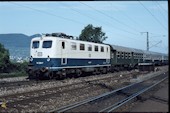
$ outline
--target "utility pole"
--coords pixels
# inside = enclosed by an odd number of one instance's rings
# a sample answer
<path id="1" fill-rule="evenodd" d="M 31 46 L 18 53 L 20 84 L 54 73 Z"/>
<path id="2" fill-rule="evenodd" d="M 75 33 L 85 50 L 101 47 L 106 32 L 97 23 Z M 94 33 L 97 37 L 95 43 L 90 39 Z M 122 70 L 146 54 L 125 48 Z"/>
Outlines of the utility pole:
<path id="1" fill-rule="evenodd" d="M 147 35 L 147 51 L 149 51 L 149 32 L 140 32 L 142 33 L 146 33 Z"/>

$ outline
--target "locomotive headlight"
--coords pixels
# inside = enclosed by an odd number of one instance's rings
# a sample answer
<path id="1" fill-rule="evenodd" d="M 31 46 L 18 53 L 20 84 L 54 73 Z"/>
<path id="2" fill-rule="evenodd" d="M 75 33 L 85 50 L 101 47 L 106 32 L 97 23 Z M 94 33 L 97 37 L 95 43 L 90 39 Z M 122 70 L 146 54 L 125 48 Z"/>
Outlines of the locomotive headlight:
<path id="1" fill-rule="evenodd" d="M 31 63 L 33 61 L 33 57 L 31 55 L 30 60 Z"/>
<path id="2" fill-rule="evenodd" d="M 48 55 L 47 61 L 49 62 L 50 61 L 50 57 Z"/>

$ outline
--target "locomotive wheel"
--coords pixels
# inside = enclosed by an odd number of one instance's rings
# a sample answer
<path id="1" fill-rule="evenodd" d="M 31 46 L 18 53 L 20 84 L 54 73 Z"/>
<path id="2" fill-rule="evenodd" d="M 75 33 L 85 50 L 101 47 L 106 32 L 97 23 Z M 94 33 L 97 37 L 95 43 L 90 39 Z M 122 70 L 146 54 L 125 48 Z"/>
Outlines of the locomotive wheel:
<path id="1" fill-rule="evenodd" d="M 54 77 L 52 72 L 50 72 L 48 76 L 50 78 L 48 79 L 53 79 L 53 77 Z"/>
<path id="2" fill-rule="evenodd" d="M 76 77 L 78 77 L 82 75 L 82 71 L 79 69 L 77 69 L 76 72 Z"/>
<path id="3" fill-rule="evenodd" d="M 37 80 L 42 79 L 40 77 L 40 73 L 37 71 L 33 73 L 35 73 L 35 79 Z"/>
<path id="4" fill-rule="evenodd" d="M 106 68 L 103 68 L 102 73 L 104 74 L 108 73 L 107 72 Z"/>
<path id="5" fill-rule="evenodd" d="M 49 79 L 53 79 L 53 73 L 51 72 L 45 72 L 44 75 L 46 77 Z"/>
<path id="6" fill-rule="evenodd" d="M 99 69 L 97 68 L 95 68 L 93 73 L 94 75 L 98 75 L 99 73 Z"/>
<path id="7" fill-rule="evenodd" d="M 34 79 L 35 78 L 34 75 L 34 71 L 32 70 L 28 70 L 28 79 Z"/>
<path id="8" fill-rule="evenodd" d="M 65 78 L 66 76 L 66 72 L 63 70 L 59 72 L 58 79 L 62 79 L 61 80 Z"/>

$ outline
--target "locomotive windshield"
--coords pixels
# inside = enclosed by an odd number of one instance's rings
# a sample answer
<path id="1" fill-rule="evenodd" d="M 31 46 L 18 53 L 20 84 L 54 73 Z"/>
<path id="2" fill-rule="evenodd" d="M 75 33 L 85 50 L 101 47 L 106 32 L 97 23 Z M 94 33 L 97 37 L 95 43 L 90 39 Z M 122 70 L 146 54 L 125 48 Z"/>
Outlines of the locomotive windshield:
<path id="1" fill-rule="evenodd" d="M 39 48 L 39 41 L 33 41 L 32 48 Z"/>
<path id="2" fill-rule="evenodd" d="M 51 48 L 52 44 L 52 41 L 44 41 L 43 44 L 43 48 Z"/>

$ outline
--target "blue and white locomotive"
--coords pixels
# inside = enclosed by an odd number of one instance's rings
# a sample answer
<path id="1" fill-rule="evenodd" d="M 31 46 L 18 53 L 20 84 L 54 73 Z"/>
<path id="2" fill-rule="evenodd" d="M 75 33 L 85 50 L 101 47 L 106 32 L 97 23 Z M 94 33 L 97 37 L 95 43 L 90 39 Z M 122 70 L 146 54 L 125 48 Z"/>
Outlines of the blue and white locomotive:
<path id="1" fill-rule="evenodd" d="M 29 78 L 42 78 L 46 77 L 51 78 L 60 78 L 64 77 L 69 74 L 74 73 L 75 76 L 79 76 L 84 72 L 95 72 L 101 71 L 99 72 L 105 73 L 109 70 L 111 65 L 110 62 L 110 46 L 105 44 L 101 44 L 76 40 L 71 36 L 69 36 L 63 33 L 54 33 L 50 34 L 47 34 L 43 36 L 34 38 L 31 40 L 30 53 L 30 63 L 28 72 L 29 74 Z"/>

